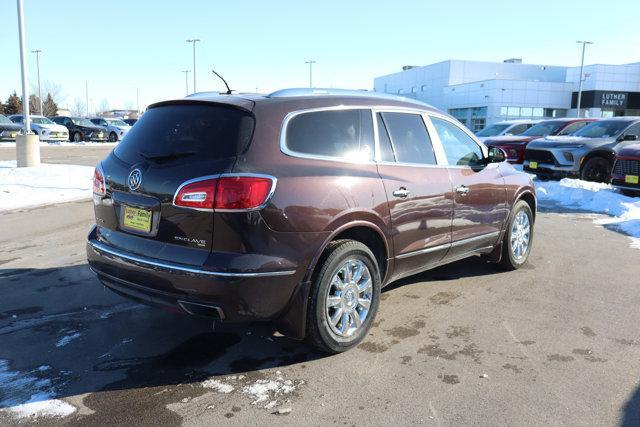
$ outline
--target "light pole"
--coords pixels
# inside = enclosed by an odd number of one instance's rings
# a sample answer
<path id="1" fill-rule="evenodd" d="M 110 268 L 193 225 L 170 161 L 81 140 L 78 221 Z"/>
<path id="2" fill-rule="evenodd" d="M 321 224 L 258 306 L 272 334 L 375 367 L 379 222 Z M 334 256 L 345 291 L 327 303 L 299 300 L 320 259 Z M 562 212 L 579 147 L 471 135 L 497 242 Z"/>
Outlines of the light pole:
<path id="1" fill-rule="evenodd" d="M 26 48 L 23 13 L 23 0 L 17 0 L 17 10 L 19 37 L 20 60 L 22 84 L 23 122 L 24 124 L 23 133 L 17 136 L 16 141 L 16 158 L 18 167 L 38 166 L 40 163 L 39 138 L 31 132 L 29 112 L 29 96 L 27 86 L 27 82 L 28 78 L 25 54 Z"/>
<path id="2" fill-rule="evenodd" d="M 579 83 L 577 103 L 577 118 L 581 117 L 581 101 L 582 91 L 583 73 L 585 50 L 587 44 L 593 44 L 593 42 L 587 41 L 577 41 L 576 43 L 582 44 L 581 66 L 580 67 Z"/>
<path id="3" fill-rule="evenodd" d="M 312 72 L 313 64 L 317 63 L 316 62 L 315 60 L 308 60 L 310 61 L 305 61 L 305 64 L 309 64 L 309 87 L 311 88 L 313 87 L 312 82 Z"/>
<path id="4" fill-rule="evenodd" d="M 40 49 L 36 49 L 31 52 L 36 54 L 37 69 L 38 89 L 39 104 L 40 110 L 40 114 L 43 115 L 43 104 L 41 92 L 41 84 L 39 66 L 39 55 L 42 51 Z"/>
<path id="5" fill-rule="evenodd" d="M 193 47 L 193 92 L 195 93 L 197 92 L 196 87 L 196 43 L 202 41 L 199 39 L 190 39 L 185 41 L 189 42 L 187 43 L 192 43 Z"/>
<path id="6" fill-rule="evenodd" d="M 185 75 L 185 85 L 186 95 L 189 95 L 188 84 L 188 73 L 192 71 L 190 70 L 184 70 L 182 71 Z"/>
<path id="7" fill-rule="evenodd" d="M 85 88 L 86 106 L 85 117 L 88 117 L 89 115 L 89 98 L 88 85 L 88 81 L 85 81 Z"/>

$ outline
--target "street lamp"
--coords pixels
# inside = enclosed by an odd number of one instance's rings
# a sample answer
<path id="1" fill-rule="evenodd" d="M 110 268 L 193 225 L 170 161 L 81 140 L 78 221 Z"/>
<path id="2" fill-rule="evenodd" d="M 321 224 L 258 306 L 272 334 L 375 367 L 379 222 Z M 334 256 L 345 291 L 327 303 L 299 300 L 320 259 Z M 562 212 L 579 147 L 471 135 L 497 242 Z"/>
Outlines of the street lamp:
<path id="1" fill-rule="evenodd" d="M 189 93 L 188 88 L 188 73 L 192 71 L 190 70 L 184 70 L 180 72 L 186 73 L 185 74 L 185 83 L 186 95 L 190 94 Z"/>
<path id="2" fill-rule="evenodd" d="M 305 64 L 309 64 L 309 87 L 311 88 L 313 87 L 312 82 L 312 72 L 313 64 L 317 63 L 316 62 L 315 60 L 308 60 L 310 61 L 305 61 Z"/>
<path id="3" fill-rule="evenodd" d="M 31 132 L 29 112 L 29 96 L 27 86 L 28 75 L 25 54 L 26 48 L 23 13 L 23 0 L 17 0 L 17 14 L 18 20 L 19 42 L 20 60 L 22 85 L 23 117 L 24 128 L 22 133 L 16 137 L 16 159 L 18 167 L 23 167 L 38 166 L 40 162 L 39 137 Z"/>
<path id="4" fill-rule="evenodd" d="M 577 103 L 577 117 L 581 117 L 581 103 L 582 91 L 583 73 L 585 50 L 587 44 L 593 44 L 593 42 L 587 41 L 577 41 L 576 43 L 582 44 L 582 51 L 580 71 L 579 79 L 579 83 Z"/>
<path id="5" fill-rule="evenodd" d="M 185 42 L 192 43 L 193 47 L 193 92 L 195 93 L 197 92 L 196 87 L 196 43 L 202 41 L 199 39 L 189 39 Z"/>
<path id="6" fill-rule="evenodd" d="M 37 69 L 38 89 L 38 93 L 40 110 L 40 114 L 43 115 L 43 104 L 41 92 L 41 83 L 40 79 L 39 62 L 39 55 L 42 51 L 40 49 L 36 49 L 31 52 L 36 54 Z"/>

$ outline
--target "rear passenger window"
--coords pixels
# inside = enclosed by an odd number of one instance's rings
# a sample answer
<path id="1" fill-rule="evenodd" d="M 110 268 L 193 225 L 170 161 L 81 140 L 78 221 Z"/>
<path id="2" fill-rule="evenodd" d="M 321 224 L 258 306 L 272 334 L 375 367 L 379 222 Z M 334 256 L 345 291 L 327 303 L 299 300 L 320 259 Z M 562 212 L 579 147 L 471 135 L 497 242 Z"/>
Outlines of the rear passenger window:
<path id="1" fill-rule="evenodd" d="M 440 139 L 448 161 L 449 165 L 465 166 L 477 164 L 483 158 L 483 154 L 479 145 L 461 129 L 452 123 L 435 117 L 431 117 L 432 122 Z"/>
<path id="2" fill-rule="evenodd" d="M 389 133 L 397 162 L 408 163 L 428 164 L 433 165 L 437 164 L 431 140 L 428 134 L 423 120 L 421 116 L 417 114 L 387 112 L 382 114 L 383 119 Z"/>
<path id="3" fill-rule="evenodd" d="M 559 134 L 560 135 L 568 135 L 573 133 L 580 129 L 586 125 L 590 123 L 588 122 L 576 122 L 571 124 L 570 124 L 562 130 Z"/>
<path id="4" fill-rule="evenodd" d="M 340 110 L 318 111 L 299 114 L 290 119 L 286 131 L 286 147 L 293 152 L 311 155 L 333 157 L 356 161 L 372 161 L 374 157 L 374 143 L 371 110 L 361 109 L 352 110 Z"/>

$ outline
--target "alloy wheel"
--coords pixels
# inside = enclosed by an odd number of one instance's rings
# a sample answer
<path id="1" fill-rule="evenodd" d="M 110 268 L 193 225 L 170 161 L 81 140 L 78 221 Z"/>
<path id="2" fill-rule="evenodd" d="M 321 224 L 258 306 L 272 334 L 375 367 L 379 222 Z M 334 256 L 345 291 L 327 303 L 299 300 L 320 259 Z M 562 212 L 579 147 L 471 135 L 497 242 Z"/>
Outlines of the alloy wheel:
<path id="1" fill-rule="evenodd" d="M 372 303 L 373 291 L 371 273 L 363 261 L 355 259 L 347 259 L 332 278 L 326 294 L 326 319 L 329 327 L 335 334 L 341 337 L 350 337 L 360 328 L 367 317 Z"/>
<path id="2" fill-rule="evenodd" d="M 512 253 L 514 258 L 519 261 L 526 256 L 530 241 L 531 229 L 529 217 L 525 211 L 521 210 L 517 214 L 512 226 L 510 240 Z"/>

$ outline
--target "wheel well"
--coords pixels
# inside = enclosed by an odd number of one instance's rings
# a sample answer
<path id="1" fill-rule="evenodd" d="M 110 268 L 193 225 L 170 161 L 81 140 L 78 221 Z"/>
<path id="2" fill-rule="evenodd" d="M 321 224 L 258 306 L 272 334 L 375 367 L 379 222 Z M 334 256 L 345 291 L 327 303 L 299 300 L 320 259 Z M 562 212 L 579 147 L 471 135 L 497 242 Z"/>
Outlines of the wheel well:
<path id="1" fill-rule="evenodd" d="M 520 200 L 524 200 L 530 207 L 535 221 L 536 211 L 536 200 L 532 193 L 527 192 L 522 194 L 519 198 Z"/>
<path id="2" fill-rule="evenodd" d="M 381 280 L 384 280 L 387 267 L 387 250 L 384 242 L 380 234 L 370 227 L 362 226 L 357 226 L 343 231 L 334 237 L 333 240 L 339 240 L 346 239 L 358 241 L 364 244 L 373 252 L 379 267 Z"/>
<path id="3" fill-rule="evenodd" d="M 589 153 L 583 158 L 580 169 L 582 170 L 582 169 L 586 164 L 589 159 L 596 157 L 600 157 L 606 159 L 612 166 L 615 158 L 615 153 L 614 153 L 610 151 L 594 151 Z"/>

